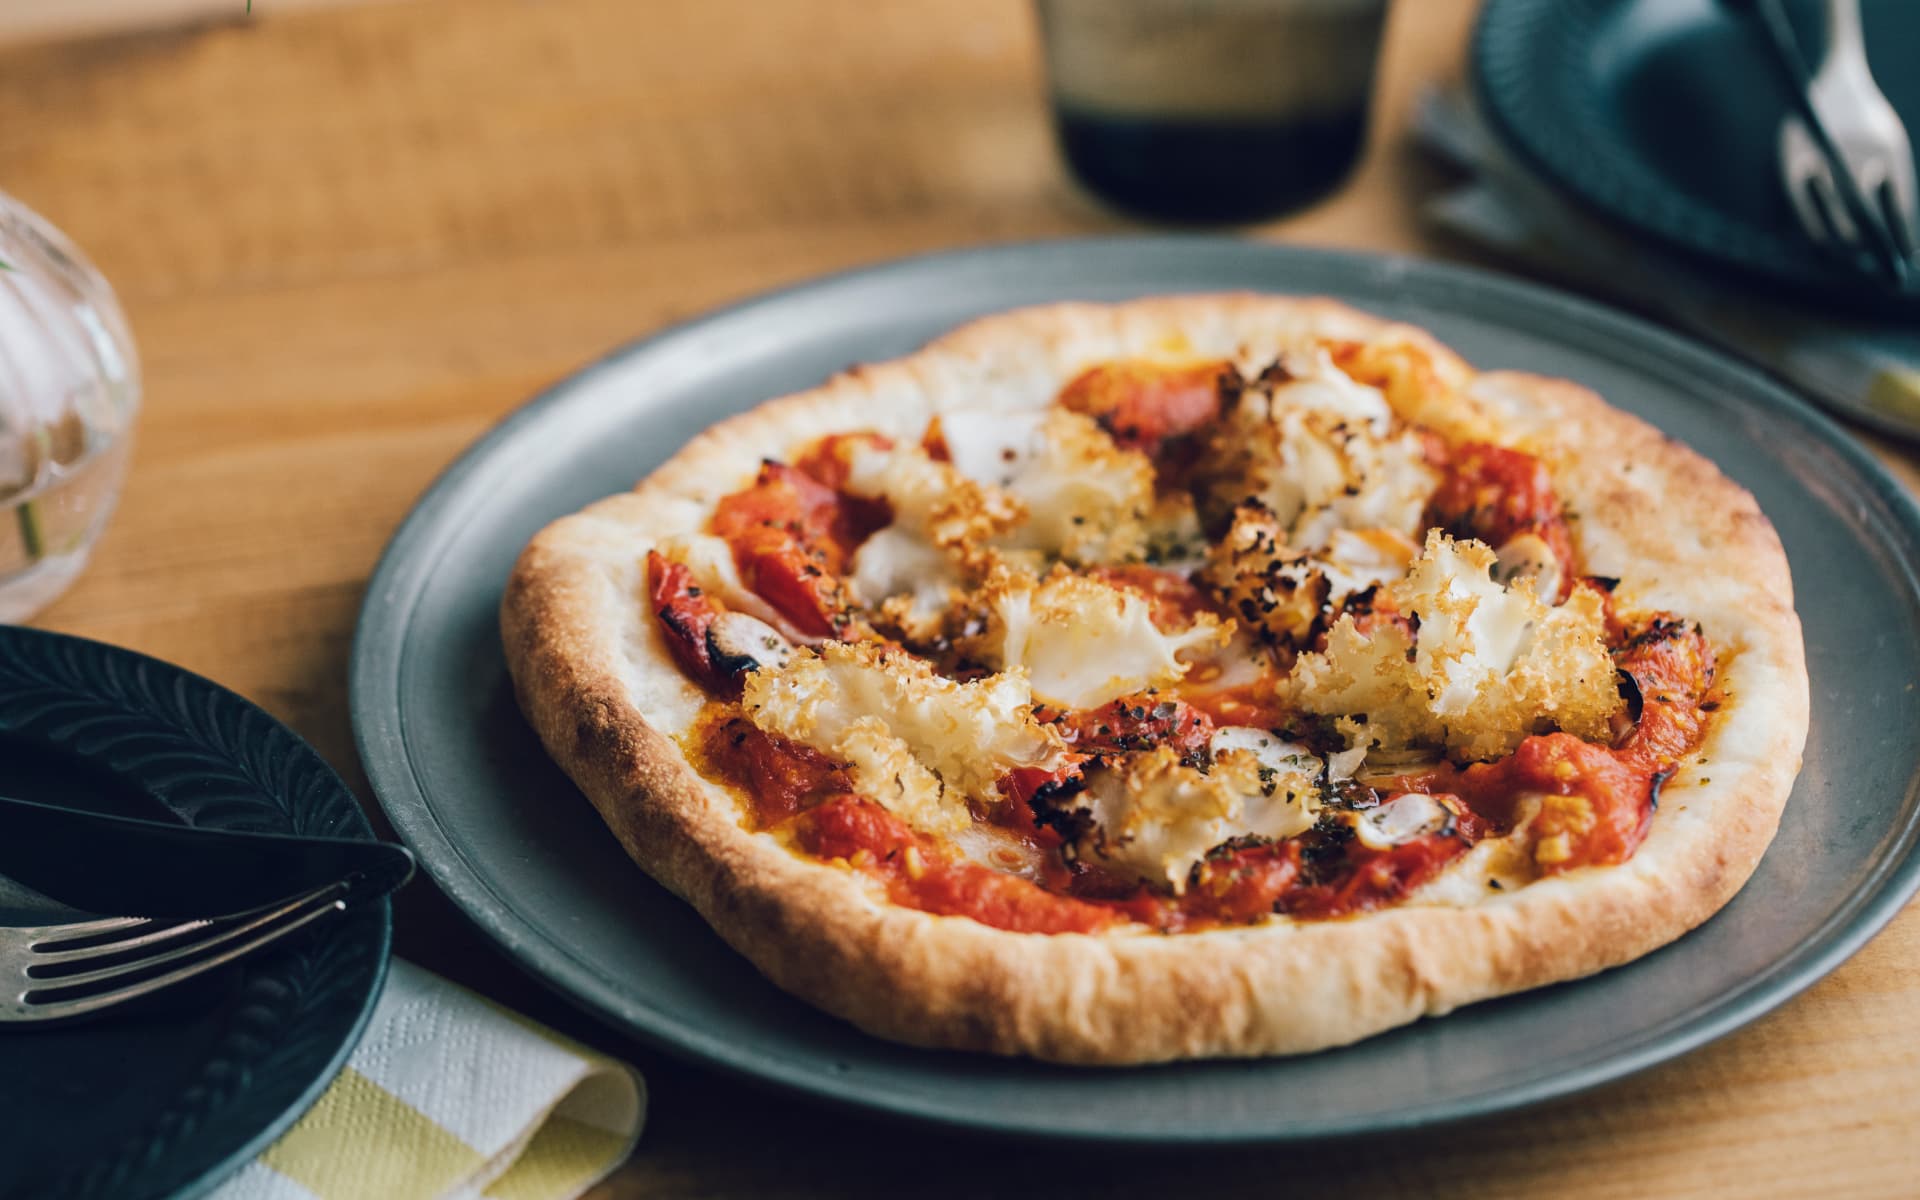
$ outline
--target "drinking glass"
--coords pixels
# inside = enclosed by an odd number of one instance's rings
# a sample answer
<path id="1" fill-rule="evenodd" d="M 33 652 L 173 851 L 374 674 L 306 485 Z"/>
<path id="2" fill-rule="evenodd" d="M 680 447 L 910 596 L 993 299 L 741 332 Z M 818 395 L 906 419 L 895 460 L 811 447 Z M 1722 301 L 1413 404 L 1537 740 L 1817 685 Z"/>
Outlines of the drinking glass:
<path id="1" fill-rule="evenodd" d="M 1118 207 L 1151 219 L 1187 223 L 1245 222 L 1270 217 L 1302 206 L 1330 192 L 1351 171 L 1364 143 L 1375 65 L 1388 0 L 1037 0 L 1055 128 L 1066 162 L 1086 186 Z"/>

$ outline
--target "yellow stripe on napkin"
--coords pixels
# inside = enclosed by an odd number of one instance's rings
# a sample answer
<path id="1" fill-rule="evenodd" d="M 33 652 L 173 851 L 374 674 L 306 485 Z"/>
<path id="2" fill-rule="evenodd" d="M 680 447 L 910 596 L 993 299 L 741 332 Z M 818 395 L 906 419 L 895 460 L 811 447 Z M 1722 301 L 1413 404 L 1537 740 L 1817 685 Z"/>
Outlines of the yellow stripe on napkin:
<path id="1" fill-rule="evenodd" d="M 544 1125 L 506 1172 L 486 1187 L 483 1194 L 491 1200 L 551 1200 L 555 1197 L 571 1197 L 580 1195 L 608 1173 L 600 1164 L 625 1160 L 628 1143 L 617 1135 L 567 1117 L 555 1116 Z"/>
<path id="2" fill-rule="evenodd" d="M 527 1200 L 573 1200 L 624 1162 L 640 1134 L 645 1108 L 644 1084 L 632 1069 L 405 962 L 395 961 L 384 993 L 350 1062 L 308 1113 L 283 1138 L 212 1193 L 212 1200 Z"/>
<path id="3" fill-rule="evenodd" d="M 354 1197 L 440 1197 L 459 1186 L 486 1164 L 481 1154 L 349 1066 L 339 1076 L 305 1117 L 260 1157 L 260 1161 L 325 1200 Z M 371 1153 L 382 1147 L 404 1148 L 404 1153 Z M 547 1191 L 542 1198 L 564 1194 Z"/>

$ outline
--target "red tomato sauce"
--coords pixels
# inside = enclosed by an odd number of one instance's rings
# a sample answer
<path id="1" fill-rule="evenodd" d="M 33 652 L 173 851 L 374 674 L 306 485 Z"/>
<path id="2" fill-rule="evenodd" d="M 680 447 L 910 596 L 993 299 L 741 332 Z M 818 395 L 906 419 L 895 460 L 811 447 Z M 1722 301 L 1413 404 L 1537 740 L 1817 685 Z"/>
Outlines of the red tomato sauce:
<path id="1" fill-rule="evenodd" d="M 705 758 L 724 778 L 744 790 L 753 801 L 756 828 L 769 828 L 829 796 L 850 792 L 853 782 L 844 768 L 814 749 L 762 731 L 744 718 L 734 717 L 713 723 L 705 732 L 702 748 Z"/>
<path id="2" fill-rule="evenodd" d="M 965 916 L 995 928 L 1018 932 L 1046 933 L 1093 932 L 1125 919 L 1114 908 L 1052 893 L 1034 883 L 952 855 L 877 804 L 852 794 L 832 797 L 795 820 L 796 844 L 822 858 L 841 861 L 883 882 L 892 902 L 934 913 Z"/>
<path id="3" fill-rule="evenodd" d="M 656 620 L 660 623 L 669 651 L 684 672 L 709 693 L 724 696 L 738 695 L 740 683 L 720 670 L 713 660 L 707 632 L 721 612 L 721 608 L 692 583 L 690 570 L 684 564 L 667 559 L 656 551 L 650 550 L 647 558 L 649 593 Z"/>
<path id="4" fill-rule="evenodd" d="M 1143 564 L 1095 565 L 1085 572 L 1090 577 L 1142 596 L 1149 601 L 1151 621 L 1162 631 L 1175 631 L 1187 628 L 1203 613 L 1220 612 L 1207 594 L 1184 573 Z"/>
<path id="5" fill-rule="evenodd" d="M 771 460 L 763 464 L 754 484 L 719 501 L 711 523 L 712 532 L 729 543 L 744 583 L 807 636 L 836 637 L 848 626 L 854 607 L 840 576 L 854 548 L 877 527 L 870 506 L 857 506 L 804 471 Z"/>
<path id="6" fill-rule="evenodd" d="M 1716 666 L 1713 650 L 1698 627 L 1688 627 L 1664 614 L 1628 639 L 1616 658 L 1618 669 L 1633 679 L 1641 700 L 1639 719 L 1616 751 L 1623 760 L 1643 769 L 1669 769 L 1703 740 L 1705 726 L 1722 699 L 1715 686 Z"/>
<path id="7" fill-rule="evenodd" d="M 1181 700 L 1155 691 L 1118 698 L 1096 709 L 1072 711 L 1052 716 L 1052 723 L 1075 750 L 1088 755 L 1109 754 L 1150 749 L 1164 744 L 1183 756 L 1195 753 L 1210 742 L 1215 724 L 1202 710 Z"/>
<path id="8" fill-rule="evenodd" d="M 1135 360 L 1101 364 L 1084 370 L 1063 388 L 1056 401 L 1065 408 L 1092 416 L 1122 447 L 1141 450 L 1152 458 L 1160 458 L 1173 442 L 1202 429 L 1219 417 L 1222 401 L 1222 378 L 1233 370 L 1229 363 L 1218 361 L 1174 365 Z"/>
<path id="9" fill-rule="evenodd" d="M 1523 533 L 1533 533 L 1548 545 L 1560 567 L 1560 589 L 1554 600 L 1564 600 L 1574 584 L 1572 537 L 1546 465 L 1534 456 L 1485 443 L 1467 443 L 1454 447 L 1442 481 L 1429 501 L 1428 521 L 1457 536 L 1476 538 L 1495 548 Z"/>
<path id="10" fill-rule="evenodd" d="M 1268 729 L 1280 728 L 1288 722 L 1292 714 L 1275 694 L 1276 682 L 1268 678 L 1237 687 L 1211 691 L 1181 687 L 1181 698 L 1184 703 L 1207 716 L 1215 726 L 1240 726 Z"/>
<path id="11" fill-rule="evenodd" d="M 1615 747 L 1598 746 L 1561 732 L 1527 738 L 1508 758 L 1462 769 L 1448 766 L 1395 781 L 1399 789 L 1457 794 L 1473 812 L 1500 829 L 1512 828 L 1519 799 L 1525 795 L 1545 798 L 1531 828 L 1539 867 L 1550 875 L 1583 866 L 1616 864 L 1630 857 L 1649 831 L 1660 788 L 1681 758 L 1700 744 L 1712 711 L 1718 706 L 1713 653 L 1700 631 L 1663 614 L 1633 635 L 1615 657 L 1620 670 L 1633 678 L 1642 699 L 1639 719 Z"/>
<path id="12" fill-rule="evenodd" d="M 1191 915 L 1245 923 L 1273 910 L 1301 919 L 1332 919 L 1391 905 L 1432 878 L 1476 841 L 1480 830 L 1469 821 L 1453 832 L 1420 836 L 1383 850 L 1372 848 L 1349 836 L 1342 841 L 1316 834 L 1279 844 L 1244 849 L 1207 861 L 1182 906 Z"/>
<path id="13" fill-rule="evenodd" d="M 716 773 L 749 794 L 756 828 L 790 827 L 798 847 L 824 860 L 839 860 L 882 881 L 893 902 L 935 913 L 967 916 L 996 928 L 1037 933 L 1090 932 L 1125 918 L 1111 906 L 1103 906 L 1047 891 L 1034 883 L 957 857 L 877 804 L 852 793 L 852 781 L 843 767 L 812 749 L 763 732 L 741 717 L 715 721 L 702 737 L 701 754 Z"/>

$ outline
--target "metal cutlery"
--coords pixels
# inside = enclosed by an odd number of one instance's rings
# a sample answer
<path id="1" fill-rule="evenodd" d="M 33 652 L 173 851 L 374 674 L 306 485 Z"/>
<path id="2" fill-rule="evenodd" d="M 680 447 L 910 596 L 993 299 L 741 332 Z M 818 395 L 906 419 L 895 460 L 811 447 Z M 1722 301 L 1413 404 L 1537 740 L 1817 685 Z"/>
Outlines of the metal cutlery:
<path id="1" fill-rule="evenodd" d="M 1798 223 L 1812 242 L 1858 260 L 1863 257 L 1897 284 L 1904 284 L 1920 263 L 1920 217 L 1910 143 L 1902 122 L 1874 81 L 1866 57 L 1857 0 L 1823 0 L 1827 41 L 1817 70 L 1809 67 L 1781 0 L 1749 0 L 1735 6 L 1754 12 L 1768 37 L 1798 110 L 1783 118 L 1778 137 L 1778 155 L 1783 182 Z"/>
<path id="2" fill-rule="evenodd" d="M 1807 87 L 1808 99 L 1864 201 L 1884 219 L 1903 260 L 1911 264 L 1920 246 L 1920 208 L 1911 143 L 1902 121 L 1873 78 L 1866 55 L 1858 0 L 1825 0 L 1827 41 L 1824 56 Z"/>
<path id="3" fill-rule="evenodd" d="M 78 913 L 70 920 L 0 920 L 0 1027 L 91 1014 L 204 974 L 347 908 L 383 896 L 411 877 L 414 859 L 404 848 L 374 841 L 208 830 L 47 805 L 0 796 L 0 877 Z M 143 914 L 91 917 L 99 912 Z"/>
<path id="4" fill-rule="evenodd" d="M 137 998 L 190 979 L 268 945 L 328 915 L 345 910 L 354 881 L 340 879 L 269 907 L 215 918 L 165 921 L 128 917 L 32 926 L 0 927 L 0 1024 L 62 1019 L 87 1014 Z"/>

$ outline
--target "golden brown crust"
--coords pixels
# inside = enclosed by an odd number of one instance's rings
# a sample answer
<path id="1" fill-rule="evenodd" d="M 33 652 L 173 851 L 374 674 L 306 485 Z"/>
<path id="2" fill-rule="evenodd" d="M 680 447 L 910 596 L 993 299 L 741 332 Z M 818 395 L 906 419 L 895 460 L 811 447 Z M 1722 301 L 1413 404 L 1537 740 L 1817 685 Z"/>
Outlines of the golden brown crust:
<path id="1" fill-rule="evenodd" d="M 547 528 L 524 551 L 502 600 L 502 633 L 520 701 L 549 751 L 593 802 L 630 854 L 781 987 L 876 1034 L 906 1042 L 1092 1064 L 1295 1053 L 1337 1045 L 1480 999 L 1591 973 L 1645 954 L 1707 919 L 1747 880 L 1771 838 L 1799 765 L 1809 706 L 1802 647 L 1784 552 L 1752 498 L 1699 456 L 1573 384 L 1514 374 L 1479 375 L 1418 330 L 1392 327 L 1436 354 L 1443 375 L 1489 409 L 1506 439 L 1550 458 L 1591 572 L 1624 576 L 1628 603 L 1675 610 L 1701 622 L 1720 651 L 1729 698 L 1698 757 L 1668 786 L 1647 841 L 1625 865 L 1572 872 L 1508 892 L 1489 892 L 1467 863 L 1401 906 L 1344 920 L 1268 924 L 1177 935 L 1020 935 L 884 903 L 858 874 L 805 860 L 746 826 L 738 799 L 696 775 L 677 746 L 702 700 L 673 666 L 646 611 L 642 559 L 657 539 L 698 529 L 715 501 L 750 478 L 757 460 L 821 434 L 867 426 L 915 437 L 929 416 L 953 402 L 1040 405 L 1083 364 L 1139 353 L 1233 354 L 1303 333 L 1364 340 L 1390 328 L 1378 320 L 1325 300 L 1239 294 L 1152 299 L 1112 307 L 1066 303 L 976 321 L 906 359 L 850 372 L 813 391 L 775 401 L 703 433 L 632 493 L 607 500 Z"/>

